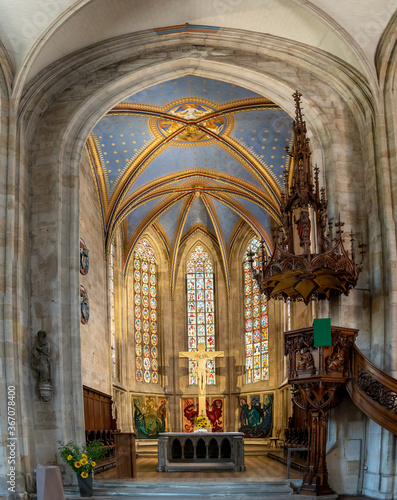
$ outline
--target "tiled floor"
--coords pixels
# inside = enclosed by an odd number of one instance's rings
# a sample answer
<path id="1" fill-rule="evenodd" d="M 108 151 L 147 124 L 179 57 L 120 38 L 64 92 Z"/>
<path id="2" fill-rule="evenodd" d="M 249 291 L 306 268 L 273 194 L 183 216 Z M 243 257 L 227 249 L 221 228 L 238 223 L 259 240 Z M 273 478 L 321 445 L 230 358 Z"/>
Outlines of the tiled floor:
<path id="1" fill-rule="evenodd" d="M 226 471 L 218 472 L 177 472 L 161 473 L 157 472 L 157 458 L 138 458 L 137 463 L 137 479 L 131 481 L 176 481 L 181 482 L 194 480 L 197 481 L 236 481 L 240 482 L 245 481 L 268 481 L 282 479 L 286 479 L 287 470 L 285 466 L 264 456 L 245 456 L 246 472 L 230 472 Z M 116 469 L 109 470 L 95 475 L 95 479 L 99 481 L 103 480 L 116 479 Z M 291 470 L 291 479 L 301 479 L 303 474 L 299 471 Z"/>

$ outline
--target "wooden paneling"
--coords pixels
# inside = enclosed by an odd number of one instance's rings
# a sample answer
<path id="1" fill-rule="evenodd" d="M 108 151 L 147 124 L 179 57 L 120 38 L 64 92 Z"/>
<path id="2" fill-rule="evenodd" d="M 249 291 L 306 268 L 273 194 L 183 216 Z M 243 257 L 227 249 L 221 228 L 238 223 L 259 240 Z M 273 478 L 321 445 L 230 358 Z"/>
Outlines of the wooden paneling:
<path id="1" fill-rule="evenodd" d="M 131 433 L 114 433 L 116 455 L 117 477 L 120 478 L 136 478 L 136 470 L 137 472 L 136 463 L 135 436 L 135 434 Z"/>
<path id="2" fill-rule="evenodd" d="M 112 418 L 112 400 L 111 396 L 96 391 L 87 387 L 83 387 L 84 408 L 85 426 L 85 431 L 112 430 L 116 430 L 117 426 L 116 420 Z"/>

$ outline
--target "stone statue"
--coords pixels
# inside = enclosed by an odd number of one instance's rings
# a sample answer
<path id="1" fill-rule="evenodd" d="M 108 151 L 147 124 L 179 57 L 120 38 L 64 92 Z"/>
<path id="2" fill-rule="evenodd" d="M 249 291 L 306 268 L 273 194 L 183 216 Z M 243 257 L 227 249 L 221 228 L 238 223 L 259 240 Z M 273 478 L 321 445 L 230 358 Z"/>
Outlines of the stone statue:
<path id="1" fill-rule="evenodd" d="M 40 330 L 37 334 L 32 347 L 32 352 L 31 365 L 38 381 L 40 394 L 44 402 L 50 401 L 52 397 L 52 390 L 50 370 L 50 345 L 47 338 L 47 334 L 44 330 Z"/>
<path id="2" fill-rule="evenodd" d="M 300 211 L 300 216 L 298 220 L 294 220 L 297 227 L 297 230 L 300 241 L 300 245 L 304 250 L 304 254 L 308 254 L 311 243 L 310 239 L 311 229 L 311 223 L 309 213 L 305 210 Z"/>

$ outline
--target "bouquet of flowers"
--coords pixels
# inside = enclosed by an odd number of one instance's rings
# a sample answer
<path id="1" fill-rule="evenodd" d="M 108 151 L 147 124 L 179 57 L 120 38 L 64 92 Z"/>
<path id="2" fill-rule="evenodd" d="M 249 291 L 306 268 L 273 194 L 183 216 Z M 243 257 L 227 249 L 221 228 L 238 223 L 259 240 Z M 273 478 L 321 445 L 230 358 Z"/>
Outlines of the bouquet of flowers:
<path id="1" fill-rule="evenodd" d="M 83 478 L 87 478 L 94 470 L 97 463 L 106 453 L 106 449 L 102 441 L 98 440 L 79 446 L 71 440 L 66 444 L 61 441 L 58 441 L 60 454 L 64 462 L 68 464 L 75 472 Z"/>
<path id="2" fill-rule="evenodd" d="M 208 431 L 211 427 L 211 425 L 207 417 L 203 415 L 201 415 L 193 419 L 194 427 L 195 431 L 196 430 Z"/>

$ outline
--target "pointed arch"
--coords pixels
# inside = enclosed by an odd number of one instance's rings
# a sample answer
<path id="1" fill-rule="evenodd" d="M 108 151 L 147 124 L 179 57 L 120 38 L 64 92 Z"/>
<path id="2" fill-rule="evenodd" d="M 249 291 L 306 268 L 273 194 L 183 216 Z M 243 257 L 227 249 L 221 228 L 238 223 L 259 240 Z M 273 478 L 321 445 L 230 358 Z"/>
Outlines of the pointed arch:
<path id="1" fill-rule="evenodd" d="M 244 334 L 246 378 L 245 383 L 251 383 L 269 379 L 268 324 L 268 310 L 267 299 L 265 295 L 260 293 L 259 287 L 257 281 L 253 278 L 248 259 L 248 252 L 254 253 L 254 265 L 258 267 L 258 251 L 261 245 L 259 238 L 255 236 L 250 239 L 246 248 L 243 260 L 244 294 Z"/>
<path id="2" fill-rule="evenodd" d="M 135 376 L 137 382 L 158 384 L 158 328 L 157 305 L 157 260 L 154 252 L 147 239 L 143 237 L 135 246 L 133 252 L 133 259 L 134 321 L 135 362 L 136 366 Z"/>
<path id="3" fill-rule="evenodd" d="M 200 243 L 196 243 L 195 247 L 190 253 L 187 261 L 186 270 L 187 300 L 188 324 L 188 350 L 192 352 L 197 351 L 198 343 L 205 343 L 207 351 L 215 351 L 215 323 L 214 290 L 214 273 L 213 261 L 209 253 Z M 207 385 L 215 384 L 215 359 L 207 360 Z M 189 385 L 197 385 L 197 380 L 196 371 L 197 365 L 197 361 L 189 358 Z"/>

